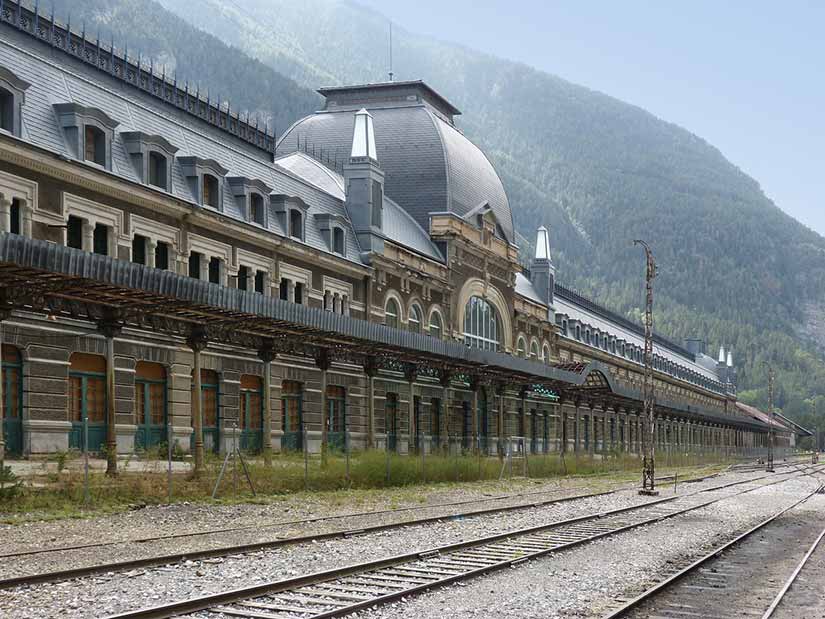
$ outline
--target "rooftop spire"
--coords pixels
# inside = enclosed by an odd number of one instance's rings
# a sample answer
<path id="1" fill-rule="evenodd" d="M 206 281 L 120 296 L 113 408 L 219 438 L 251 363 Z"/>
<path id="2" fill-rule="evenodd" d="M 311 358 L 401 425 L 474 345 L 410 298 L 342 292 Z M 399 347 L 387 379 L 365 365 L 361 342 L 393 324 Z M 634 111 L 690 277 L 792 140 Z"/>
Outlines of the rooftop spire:
<path id="1" fill-rule="evenodd" d="M 377 161 L 373 121 L 371 114 L 364 107 L 355 114 L 354 121 L 354 129 L 351 155 L 351 159 L 366 158 Z"/>
<path id="2" fill-rule="evenodd" d="M 724 346 L 720 346 L 718 361 L 720 363 L 724 364 L 726 361 L 726 357 L 725 350 Z"/>
<path id="3" fill-rule="evenodd" d="M 727 359 L 726 364 L 727 362 L 727 367 L 731 368 L 733 367 L 733 363 L 732 350 L 728 350 L 727 353 Z"/>
<path id="4" fill-rule="evenodd" d="M 537 231 L 537 235 L 535 251 L 535 260 L 546 260 L 551 261 L 549 236 L 548 229 L 544 226 L 540 226 Z"/>

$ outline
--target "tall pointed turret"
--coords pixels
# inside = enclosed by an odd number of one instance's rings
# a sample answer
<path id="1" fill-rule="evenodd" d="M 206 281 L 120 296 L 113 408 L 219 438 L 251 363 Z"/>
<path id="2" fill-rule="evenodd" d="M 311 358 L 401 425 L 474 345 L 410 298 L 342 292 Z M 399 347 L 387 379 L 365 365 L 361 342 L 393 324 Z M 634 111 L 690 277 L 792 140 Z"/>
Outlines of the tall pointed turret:
<path id="1" fill-rule="evenodd" d="M 368 262 L 370 253 L 383 253 L 383 201 L 384 173 L 379 166 L 372 115 L 363 107 L 354 116 L 353 135 L 350 161 L 344 165 L 344 177 L 346 185 L 346 206 L 358 240 Z"/>
<path id="2" fill-rule="evenodd" d="M 549 232 L 546 227 L 540 226 L 537 231 L 535 254 L 530 270 L 532 284 L 538 293 L 541 299 L 549 307 L 549 320 L 554 323 L 554 301 L 555 267 L 552 262 L 550 248 Z"/>

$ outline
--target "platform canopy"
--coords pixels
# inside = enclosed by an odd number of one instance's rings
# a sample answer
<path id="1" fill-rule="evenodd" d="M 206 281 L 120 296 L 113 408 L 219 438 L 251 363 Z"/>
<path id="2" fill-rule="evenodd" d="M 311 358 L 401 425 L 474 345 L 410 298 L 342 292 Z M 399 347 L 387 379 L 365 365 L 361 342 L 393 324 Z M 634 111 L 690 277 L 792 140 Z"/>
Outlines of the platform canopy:
<path id="1" fill-rule="evenodd" d="M 198 337 L 208 341 L 244 347 L 252 350 L 301 355 L 320 361 L 336 360 L 359 364 L 367 368 L 393 370 L 441 379 L 448 378 L 549 392 L 562 400 L 639 411 L 642 403 L 641 391 L 616 382 L 605 364 L 597 362 L 552 365 L 418 334 L 254 293 L 222 286 L 163 270 L 5 232 L 0 235 L 0 310 L 24 310 L 45 313 L 58 319 L 62 317 L 85 320 L 100 325 L 115 323 L 126 328 L 147 329 L 183 338 Z M 707 421 L 765 430 L 762 425 L 741 416 L 724 415 L 676 401 L 657 400 L 657 408 Z"/>

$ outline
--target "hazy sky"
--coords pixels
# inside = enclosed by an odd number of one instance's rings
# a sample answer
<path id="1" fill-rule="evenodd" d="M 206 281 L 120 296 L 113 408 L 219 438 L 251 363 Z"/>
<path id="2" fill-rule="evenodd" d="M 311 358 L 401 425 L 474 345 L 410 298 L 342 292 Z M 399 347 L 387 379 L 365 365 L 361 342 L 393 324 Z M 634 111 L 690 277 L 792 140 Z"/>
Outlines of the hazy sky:
<path id="1" fill-rule="evenodd" d="M 783 1 L 707 0 L 670 1 L 610 0 L 594 1 L 576 0 L 358 0 L 383 12 L 404 28 L 522 62 L 644 108 L 663 119 L 681 125 L 719 148 L 727 158 L 761 183 L 765 193 L 790 214 L 825 236 L 825 0 L 787 0 Z"/>

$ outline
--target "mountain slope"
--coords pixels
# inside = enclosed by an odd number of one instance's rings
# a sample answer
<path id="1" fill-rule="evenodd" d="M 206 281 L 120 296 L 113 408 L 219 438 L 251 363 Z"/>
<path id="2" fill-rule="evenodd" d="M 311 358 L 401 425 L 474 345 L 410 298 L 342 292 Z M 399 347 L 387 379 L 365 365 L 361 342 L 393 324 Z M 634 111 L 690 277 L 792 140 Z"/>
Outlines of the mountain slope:
<path id="1" fill-rule="evenodd" d="M 652 243 L 661 270 L 656 285 L 657 329 L 675 338 L 698 334 L 733 347 L 742 366 L 743 398 L 765 404 L 766 362 L 779 368 L 779 405 L 801 417 L 813 395 L 823 393 L 825 364 L 810 342 L 796 335 L 803 305 L 820 304 L 825 294 L 825 240 L 789 217 L 764 196 L 757 182 L 745 175 L 705 141 L 634 106 L 533 69 L 455 45 L 439 42 L 394 28 L 396 77 L 424 79 L 465 111 L 458 121 L 465 133 L 484 148 L 500 172 L 512 203 L 517 228 L 530 241 L 536 222 L 550 222 L 560 278 L 632 317 L 640 316 L 643 257 L 631 240 L 641 237 Z M 115 30 L 117 38 L 142 39 L 144 54 L 174 59 L 182 73 L 231 96 L 235 107 L 269 111 L 279 124 L 317 108 L 321 101 L 308 90 L 323 85 L 383 80 L 386 74 L 387 19 L 350 3 L 324 0 L 161 0 L 162 4 L 188 22 L 215 35 L 230 47 L 202 35 L 153 3 L 134 0 L 62 0 L 58 3 L 84 13 L 88 21 Z M 239 49 L 261 61 L 248 60 Z"/>

